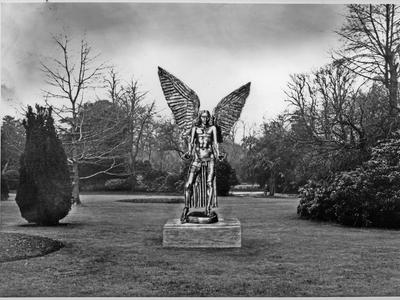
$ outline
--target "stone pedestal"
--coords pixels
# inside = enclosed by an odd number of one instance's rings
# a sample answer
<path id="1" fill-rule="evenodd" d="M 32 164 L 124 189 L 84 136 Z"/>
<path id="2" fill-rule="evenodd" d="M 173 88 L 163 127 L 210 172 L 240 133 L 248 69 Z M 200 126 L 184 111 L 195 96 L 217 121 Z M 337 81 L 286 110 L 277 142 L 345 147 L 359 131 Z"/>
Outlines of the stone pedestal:
<path id="1" fill-rule="evenodd" d="M 163 229 L 163 246 L 166 247 L 193 248 L 226 248 L 241 247 L 241 224 L 237 218 L 232 218 L 228 219 L 220 219 L 217 223 L 207 224 L 195 224 L 187 223 L 181 224 L 180 219 L 172 219 L 168 220 Z"/>

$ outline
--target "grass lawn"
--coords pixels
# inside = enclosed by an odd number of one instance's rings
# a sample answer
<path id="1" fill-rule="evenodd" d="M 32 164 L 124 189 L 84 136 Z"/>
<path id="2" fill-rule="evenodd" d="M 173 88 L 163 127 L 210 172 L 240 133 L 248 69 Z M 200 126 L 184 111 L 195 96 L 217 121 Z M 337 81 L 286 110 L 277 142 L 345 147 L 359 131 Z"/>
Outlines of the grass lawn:
<path id="1" fill-rule="evenodd" d="M 183 296 L 387 296 L 400 295 L 400 231 L 391 230 L 350 228 L 328 223 L 318 223 L 298 219 L 296 213 L 298 199 L 292 197 L 267 199 L 246 197 L 234 197 L 220 198 L 220 215 L 236 217 L 242 222 L 242 249 L 168 249 L 162 247 L 162 228 L 167 219 L 179 217 L 183 204 L 165 203 L 140 203 L 118 202 L 119 199 L 128 199 L 128 195 L 90 195 L 82 196 L 84 206 L 74 207 L 67 218 L 62 221 L 66 226 L 49 227 L 21 226 L 27 223 L 20 216 L 18 208 L 14 201 L 0 202 L 1 232 L 13 232 L 46 237 L 60 241 L 66 246 L 57 251 L 40 257 L 0 263 L 0 297 L 17 296 L 160 296 L 164 297 Z M 131 198 L 143 198 L 137 194 Z"/>

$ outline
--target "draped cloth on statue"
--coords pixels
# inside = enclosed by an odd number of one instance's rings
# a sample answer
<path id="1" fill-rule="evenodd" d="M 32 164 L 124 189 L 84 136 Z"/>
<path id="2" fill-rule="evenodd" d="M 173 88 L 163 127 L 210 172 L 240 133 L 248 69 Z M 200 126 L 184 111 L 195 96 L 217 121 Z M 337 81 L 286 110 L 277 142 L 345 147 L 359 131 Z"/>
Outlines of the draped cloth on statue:
<path id="1" fill-rule="evenodd" d="M 193 192 L 189 202 L 189 207 L 200 208 L 207 207 L 207 180 L 210 170 L 209 164 L 212 163 L 209 161 L 202 161 L 200 168 L 197 175 L 195 183 L 193 186 Z M 211 206 L 212 208 L 218 207 L 218 204 L 216 192 L 216 176 L 213 176 L 212 182 L 211 193 L 212 193 Z M 215 166 L 211 166 L 212 168 Z"/>

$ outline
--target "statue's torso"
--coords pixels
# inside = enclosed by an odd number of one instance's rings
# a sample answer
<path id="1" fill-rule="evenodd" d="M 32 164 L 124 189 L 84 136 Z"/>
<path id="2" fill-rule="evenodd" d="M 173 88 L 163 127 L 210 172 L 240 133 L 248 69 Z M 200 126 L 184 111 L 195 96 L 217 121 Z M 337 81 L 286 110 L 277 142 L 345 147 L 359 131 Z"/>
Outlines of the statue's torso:
<path id="1" fill-rule="evenodd" d="M 214 159 L 213 146 L 212 148 L 213 138 L 213 126 L 203 127 L 200 126 L 195 128 L 195 158 L 198 159 L 203 160 Z"/>

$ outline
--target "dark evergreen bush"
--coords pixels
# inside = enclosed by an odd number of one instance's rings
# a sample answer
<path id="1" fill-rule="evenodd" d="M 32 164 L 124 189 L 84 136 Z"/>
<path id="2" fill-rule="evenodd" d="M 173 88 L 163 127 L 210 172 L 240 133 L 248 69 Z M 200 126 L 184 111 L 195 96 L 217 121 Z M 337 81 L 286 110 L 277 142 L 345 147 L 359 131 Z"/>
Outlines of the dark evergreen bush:
<path id="1" fill-rule="evenodd" d="M 180 179 L 180 175 L 178 174 L 168 174 L 165 178 L 165 179 L 162 186 L 160 190 L 162 192 L 178 192 L 177 183 L 178 183 Z"/>
<path id="2" fill-rule="evenodd" d="M 67 215 L 71 207 L 72 188 L 70 178 L 69 170 L 67 164 L 67 158 L 61 143 L 57 136 L 54 126 L 54 121 L 51 115 L 51 108 L 47 109 L 36 105 L 37 113 L 33 112 L 29 105 L 26 119 L 23 123 L 26 131 L 26 140 L 25 149 L 20 160 L 20 183 L 17 192 L 16 201 L 20 209 L 21 214 L 27 221 L 43 225 L 54 225 Z"/>
<path id="3" fill-rule="evenodd" d="M 231 187 L 239 183 L 238 179 L 237 179 L 235 170 L 234 170 L 226 159 L 225 159 L 221 161 L 217 161 L 216 166 L 216 173 L 217 195 L 220 196 L 227 196 L 229 193 Z"/>
<path id="4" fill-rule="evenodd" d="M 138 164 L 138 171 L 141 175 L 142 180 L 141 181 L 146 191 L 151 192 L 160 192 L 167 191 L 166 180 L 167 176 L 168 178 L 168 173 L 164 171 L 154 169 L 151 164 L 150 161 L 147 160 Z"/>
<path id="5" fill-rule="evenodd" d="M 302 218 L 333 221 L 346 225 L 367 227 L 370 226 L 394 228 L 400 228 L 400 140 L 389 140 L 380 143 L 372 149 L 371 159 L 361 167 L 351 171 L 341 172 L 337 174 L 330 179 L 319 182 L 310 182 L 300 190 L 300 195 L 301 199 L 298 208 L 298 213 Z"/>
<path id="6" fill-rule="evenodd" d="M 302 217 L 308 219 L 314 219 L 318 220 L 331 221 L 335 220 L 335 216 L 334 207 L 332 202 L 330 198 L 331 189 L 328 183 L 322 182 L 309 181 L 307 184 L 300 189 L 300 203 L 297 210 L 298 214 Z"/>

